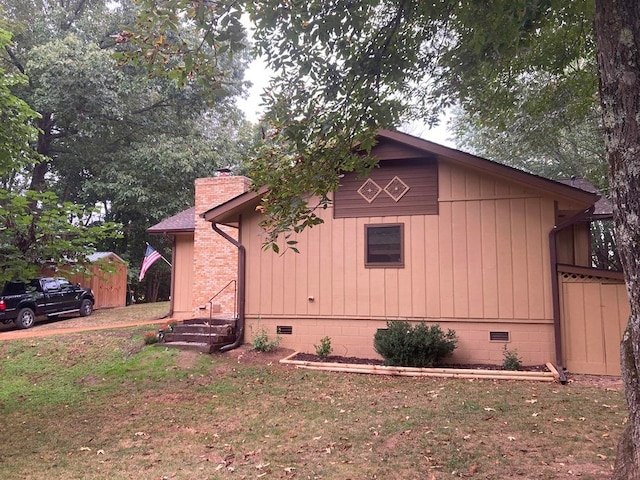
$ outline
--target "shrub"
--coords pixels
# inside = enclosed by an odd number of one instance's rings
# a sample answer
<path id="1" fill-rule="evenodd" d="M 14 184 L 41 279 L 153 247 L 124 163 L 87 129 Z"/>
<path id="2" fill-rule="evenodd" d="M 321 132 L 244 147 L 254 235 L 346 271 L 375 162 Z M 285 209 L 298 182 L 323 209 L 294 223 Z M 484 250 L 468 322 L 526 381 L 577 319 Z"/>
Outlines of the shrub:
<path id="1" fill-rule="evenodd" d="M 254 336 L 252 344 L 254 349 L 260 352 L 269 352 L 275 349 L 279 346 L 281 340 L 280 336 L 276 336 L 276 338 L 271 341 L 265 328 L 260 328 Z"/>
<path id="2" fill-rule="evenodd" d="M 319 345 L 314 345 L 316 353 L 319 357 L 324 358 L 328 357 L 333 351 L 331 344 L 331 340 L 329 336 L 325 336 L 325 337 L 321 339 Z"/>
<path id="3" fill-rule="evenodd" d="M 374 348 L 384 359 L 385 365 L 419 367 L 430 367 L 435 365 L 455 350 L 458 341 L 455 331 L 450 329 L 445 334 L 438 324 L 427 326 L 422 322 L 412 327 L 407 321 L 393 321 L 387 323 L 387 329 L 379 329 L 374 336 Z"/>
<path id="4" fill-rule="evenodd" d="M 522 369 L 522 363 L 518 355 L 516 350 L 508 350 L 505 344 L 503 355 L 504 358 L 502 366 L 504 370 L 518 371 Z"/>
<path id="5" fill-rule="evenodd" d="M 145 332 L 143 336 L 143 338 L 145 345 L 150 345 L 154 344 L 158 342 L 158 336 L 156 332 Z"/>

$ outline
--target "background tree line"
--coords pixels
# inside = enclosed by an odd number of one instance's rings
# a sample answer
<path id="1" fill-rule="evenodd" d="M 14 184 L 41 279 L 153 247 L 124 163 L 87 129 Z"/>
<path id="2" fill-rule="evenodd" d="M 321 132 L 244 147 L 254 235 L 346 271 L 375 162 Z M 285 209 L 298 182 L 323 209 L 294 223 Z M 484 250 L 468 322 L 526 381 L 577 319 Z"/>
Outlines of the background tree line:
<path id="1" fill-rule="evenodd" d="M 134 25 L 138 9 L 133 1 L 71 0 L 0 0 L 0 26 L 3 30 L 1 64 L 4 96 L 20 101 L 25 113 L 16 117 L 3 108 L 2 133 L 13 136 L 14 151 L 3 150 L 0 174 L 0 269 L 3 279 L 32 276 L 38 266 L 52 259 L 67 259 L 80 262 L 94 250 L 114 251 L 130 263 L 129 275 L 138 296 L 168 296 L 169 268 L 159 263 L 149 274 L 141 291 L 136 281 L 146 239 L 170 256 L 169 244 L 161 238 L 148 239 L 145 233 L 146 228 L 193 205 L 193 179 L 211 175 L 220 167 L 242 168 L 253 141 L 253 131 L 235 105 L 235 98 L 247 88 L 241 78 L 249 56 L 244 48 L 218 58 L 227 75 L 225 88 L 212 94 L 193 81 L 180 86 L 170 79 L 150 77 L 144 68 L 130 64 L 119 65 L 113 54 L 128 47 L 116 41 L 118 33 Z M 195 33 L 184 23 L 179 32 L 188 40 L 196 41 Z M 73 232 L 61 229 L 62 225 L 75 227 Z"/>

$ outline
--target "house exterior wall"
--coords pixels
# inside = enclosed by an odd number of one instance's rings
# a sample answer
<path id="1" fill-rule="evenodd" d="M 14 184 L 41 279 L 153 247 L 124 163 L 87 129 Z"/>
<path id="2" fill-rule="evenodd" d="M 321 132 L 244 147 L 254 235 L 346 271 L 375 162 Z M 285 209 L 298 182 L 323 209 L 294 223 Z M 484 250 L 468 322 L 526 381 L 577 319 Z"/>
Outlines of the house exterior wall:
<path id="1" fill-rule="evenodd" d="M 250 185 L 250 180 L 241 176 L 219 176 L 215 177 L 197 179 L 195 183 L 195 221 L 193 262 L 192 311 L 195 316 L 210 316 L 208 301 L 230 281 L 237 279 L 237 248 L 212 230 L 212 224 L 199 216 L 213 206 L 218 205 L 247 191 Z M 229 287 L 213 300 L 214 305 L 220 305 L 220 312 L 213 311 L 214 314 L 231 314 L 235 312 L 233 288 Z M 237 238 L 237 229 L 228 227 L 220 227 L 232 237 Z"/>
<path id="2" fill-rule="evenodd" d="M 390 320 L 424 321 L 455 329 L 461 340 L 454 359 L 461 362 L 502 361 L 504 343 L 489 341 L 489 331 L 508 331 L 510 336 L 509 348 L 515 348 L 526 363 L 539 363 L 553 360 L 553 325 L 549 263 L 548 234 L 555 222 L 555 205 L 553 199 L 493 177 L 438 161 L 439 211 L 438 215 L 412 215 L 334 219 L 332 208 L 319 212 L 325 223 L 296 235 L 300 255 L 290 251 L 281 256 L 262 250 L 258 213 L 248 214 L 242 225 L 243 244 L 247 247 L 247 336 L 258 323 L 275 335 L 276 326 L 293 326 L 293 335 L 282 335 L 283 346 L 310 352 L 324 335 L 330 336 L 336 353 L 363 356 L 376 356 L 373 346 L 373 334 Z M 404 223 L 405 268 L 364 268 L 364 236 L 365 224 Z"/>
<path id="3" fill-rule="evenodd" d="M 193 274 L 194 254 L 194 233 L 174 234 L 173 251 L 173 268 L 172 272 L 173 276 L 172 280 L 173 284 L 172 292 L 172 317 L 177 319 L 190 318 L 193 312 L 193 284 L 194 278 Z"/>
<path id="4" fill-rule="evenodd" d="M 571 227 L 559 231 L 557 237 L 557 250 L 558 262 L 562 264 L 577 265 L 587 267 L 591 266 L 591 247 L 590 226 L 588 222 L 579 222 Z"/>
<path id="5" fill-rule="evenodd" d="M 602 271 L 602 276 L 588 271 L 578 273 L 574 272 L 560 272 L 559 281 L 561 287 L 562 319 L 562 342 L 566 368 L 573 373 L 579 373 L 620 376 L 620 343 L 629 317 L 630 309 L 626 286 L 622 278 L 612 278 Z"/>

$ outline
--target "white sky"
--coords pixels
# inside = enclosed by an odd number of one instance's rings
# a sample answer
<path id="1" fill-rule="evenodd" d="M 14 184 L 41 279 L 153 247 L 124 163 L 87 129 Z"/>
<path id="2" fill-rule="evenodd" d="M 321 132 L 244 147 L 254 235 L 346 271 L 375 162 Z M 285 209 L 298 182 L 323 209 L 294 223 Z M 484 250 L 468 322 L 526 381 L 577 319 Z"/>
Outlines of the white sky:
<path id="1" fill-rule="evenodd" d="M 261 103 L 260 95 L 263 89 L 268 83 L 271 73 L 264 62 L 260 59 L 255 59 L 249 66 L 245 73 L 245 79 L 251 81 L 254 86 L 250 89 L 249 96 L 245 99 L 239 99 L 237 103 L 239 107 L 244 113 L 246 118 L 253 123 L 257 123 L 263 111 Z M 446 118 L 443 118 L 438 126 L 430 129 L 424 124 L 418 122 L 414 122 L 403 126 L 402 131 L 409 134 L 443 145 L 456 148 L 446 128 Z"/>

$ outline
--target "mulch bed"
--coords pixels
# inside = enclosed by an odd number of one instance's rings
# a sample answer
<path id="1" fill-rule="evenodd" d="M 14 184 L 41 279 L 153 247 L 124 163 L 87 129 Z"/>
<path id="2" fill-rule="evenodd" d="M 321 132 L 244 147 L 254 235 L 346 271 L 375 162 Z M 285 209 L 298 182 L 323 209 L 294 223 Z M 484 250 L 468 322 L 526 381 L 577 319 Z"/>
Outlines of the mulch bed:
<path id="1" fill-rule="evenodd" d="M 291 360 L 312 362 L 327 363 L 361 364 L 364 365 L 384 365 L 383 361 L 379 359 L 371 359 L 355 357 L 333 356 L 321 357 L 315 354 L 303 353 L 297 353 Z M 482 364 L 441 364 L 436 367 L 439 368 L 464 369 L 491 370 L 503 371 L 502 365 Z M 534 365 L 532 366 L 523 366 L 521 371 L 540 372 L 549 372 L 548 368 L 544 365 Z"/>

